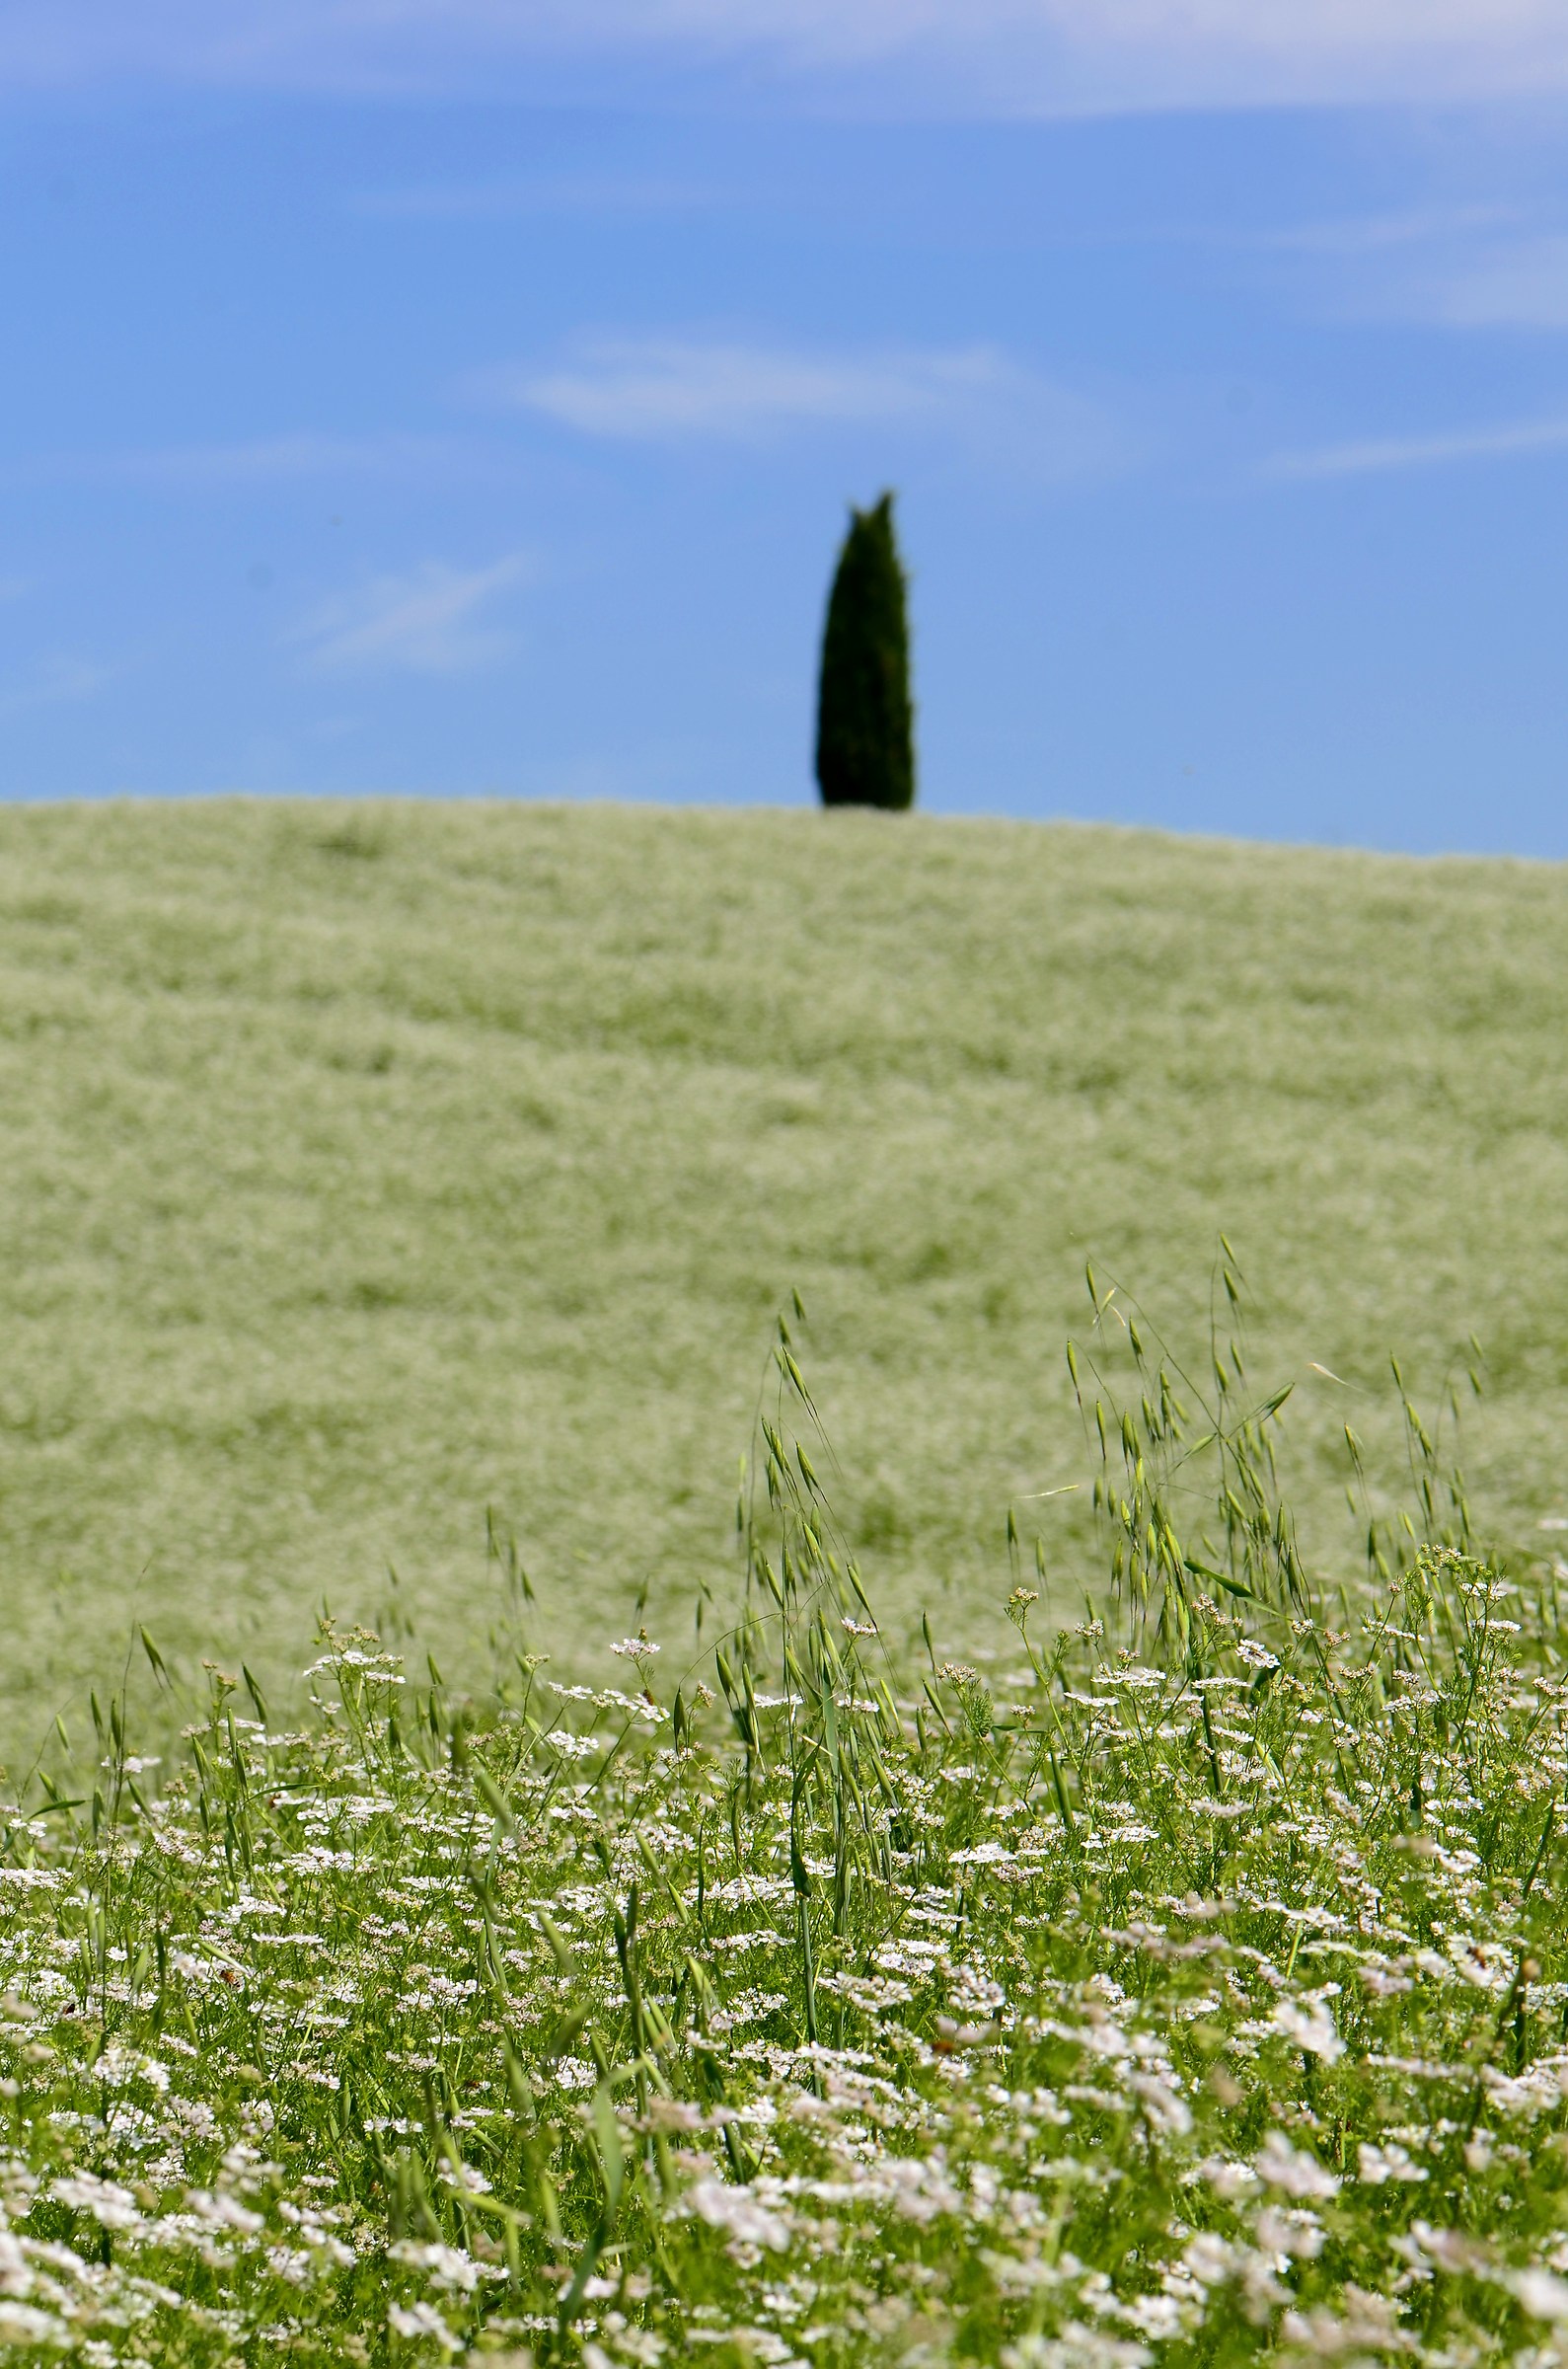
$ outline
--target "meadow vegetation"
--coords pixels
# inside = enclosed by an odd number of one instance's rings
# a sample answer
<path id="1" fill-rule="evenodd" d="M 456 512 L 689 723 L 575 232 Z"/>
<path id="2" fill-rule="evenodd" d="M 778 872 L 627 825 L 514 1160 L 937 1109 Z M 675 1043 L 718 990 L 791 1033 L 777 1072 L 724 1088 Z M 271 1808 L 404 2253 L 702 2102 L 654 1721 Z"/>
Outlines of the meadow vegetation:
<path id="1" fill-rule="evenodd" d="M 640 1618 L 687 1635 L 701 1585 L 733 1590 L 732 1491 L 776 1311 L 797 1286 L 810 1313 L 812 1382 L 840 1454 L 837 1512 L 901 1649 L 926 1606 L 955 1652 L 984 1649 L 1009 1507 L 1048 1538 L 1047 1614 L 1076 1619 L 1100 1582 L 1085 1493 L 1037 1498 L 1079 1478 L 1083 1434 L 1060 1353 L 1085 1256 L 1138 1283 L 1187 1344 L 1203 1339 L 1216 1234 L 1229 1231 L 1255 1288 L 1257 1368 L 1300 1383 L 1287 1412 L 1303 1536 L 1327 1560 L 1342 1542 L 1342 1421 L 1369 1437 L 1375 1473 L 1402 1470 L 1388 1348 L 1428 1407 L 1472 1327 L 1490 1361 L 1465 1457 L 1491 1531 L 1527 1540 L 1564 1505 L 1568 1271 L 1568 875 L 1553 867 L 1411 862 L 916 816 L 227 802 L 8 809 L 0 817 L 0 1534 L 9 1625 L 0 1669 L 0 1752 L 16 1763 L 57 1707 L 79 1730 L 89 1679 L 107 1700 L 140 1620 L 176 1665 L 246 1661 L 284 1706 L 318 1606 L 397 1640 L 411 1623 L 462 1685 L 484 1679 L 505 1587 L 485 1543 L 487 1507 L 541 1591 L 557 1672 Z"/>
<path id="2" fill-rule="evenodd" d="M 986 1678 L 928 1626 L 918 1673 L 892 1654 L 822 1478 L 831 1465 L 790 1320 L 738 1511 L 746 1580 L 737 1616 L 695 1656 L 645 1627 L 603 1648 L 592 1681 L 561 1679 L 528 1637 L 527 1587 L 506 1565 L 519 1630 L 494 1691 L 470 1702 L 367 1633 L 324 1633 L 298 1723 L 280 1724 L 252 1674 L 213 1669 L 177 1751 L 150 1768 L 116 1700 L 93 1705 L 95 1750 L 73 1760 L 65 1735 L 5 1807 L 0 1877 L 0 2337 L 20 2360 L 195 2369 L 300 2362 L 813 2369 L 1128 2369 L 1325 2360 L 1548 2367 L 1568 2349 L 1568 1676 L 1551 1557 L 1502 1572 L 1471 1537 L 1465 1491 L 1421 1412 L 1402 1401 L 1409 1501 L 1380 1523 L 1356 1440 L 1346 1442 L 1365 1557 L 1314 1569 L 1278 1489 L 1279 1396 L 1248 1385 L 1228 1264 L 1203 1364 L 1187 1371 L 1135 1310 L 1099 1285 L 1070 1374 L 1083 1407 L 1106 1614 L 1049 1635 L 1026 1530 L 990 1614 L 1006 1657 Z"/>

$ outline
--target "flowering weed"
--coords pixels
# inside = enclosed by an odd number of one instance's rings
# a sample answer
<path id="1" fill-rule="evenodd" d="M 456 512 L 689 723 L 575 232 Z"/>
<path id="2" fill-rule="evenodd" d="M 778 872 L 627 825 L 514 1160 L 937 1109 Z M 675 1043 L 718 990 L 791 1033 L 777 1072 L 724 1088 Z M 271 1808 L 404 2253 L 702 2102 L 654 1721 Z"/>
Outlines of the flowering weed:
<path id="1" fill-rule="evenodd" d="M 488 1704 L 461 1703 L 362 1633 L 325 1632 L 300 1725 L 275 1728 L 259 1690 L 216 1671 L 179 1751 L 154 1772 L 129 1752 L 117 1706 L 100 1716 L 98 1767 L 72 1787 L 64 1760 L 7 1809 L 0 1872 L 0 2337 L 20 2359 L 226 2368 L 274 2360 L 751 2365 L 996 2362 L 1004 2369 L 1137 2369 L 1269 2357 L 1547 2363 L 1568 2347 L 1568 1959 L 1562 1939 L 1568 1669 L 1550 1603 L 1474 1552 L 1461 1493 L 1418 1456 L 1415 1512 L 1371 1537 L 1368 1569 L 1333 1625 L 1276 1495 L 1269 1443 L 1279 1402 L 1247 1403 L 1236 1357 L 1201 1392 L 1126 1320 L 1134 1389 L 1114 1396 L 1107 1303 L 1095 1287 L 1095 1337 L 1076 1358 L 1116 1582 L 1104 1617 L 1036 1644 L 1033 1590 L 1015 1573 L 1000 1664 L 894 1668 L 813 1463 L 809 1399 L 783 1329 L 780 1397 L 741 1514 L 748 1579 L 741 1617 L 694 1670 L 645 1634 L 610 1645 L 619 1684 L 563 1685 L 528 1650 Z M 1206 1459 L 1214 1482 L 1193 1528 L 1176 1525 Z"/>

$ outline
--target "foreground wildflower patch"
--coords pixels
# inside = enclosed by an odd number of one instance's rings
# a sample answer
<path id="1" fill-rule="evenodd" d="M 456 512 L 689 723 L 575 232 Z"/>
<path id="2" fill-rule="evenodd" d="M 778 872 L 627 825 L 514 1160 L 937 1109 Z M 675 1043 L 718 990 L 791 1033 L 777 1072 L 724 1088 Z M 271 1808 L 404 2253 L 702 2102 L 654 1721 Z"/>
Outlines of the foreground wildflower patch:
<path id="1" fill-rule="evenodd" d="M 364 1636 L 327 1637 L 307 1719 L 288 1733 L 223 1676 L 173 1765 L 143 1769 L 111 1716 L 95 1793 L 10 1811 L 0 1872 L 0 2337 L 20 2359 L 221 2365 L 290 2359 L 421 2364 L 472 2356 L 625 2365 L 993 2361 L 1008 2369 L 1127 2369 L 1259 2357 L 1546 2363 L 1568 2349 L 1568 1968 L 1562 1945 L 1568 1663 L 1506 1579 L 1461 1552 L 1428 1544 L 1381 1581 L 1353 1635 L 1328 1630 L 1292 1564 L 1288 1527 L 1259 1502 L 1209 1593 L 1158 1503 L 1151 1442 L 1131 1438 L 1121 1537 L 1144 1558 L 1144 1610 L 1117 1650 L 1096 1622 L 1036 1650 L 1020 1585 L 998 1677 L 933 1658 L 918 1688 L 894 1682 L 855 1570 L 832 1549 L 809 1458 L 767 1432 L 772 1540 L 751 1534 L 752 1610 L 709 1661 L 715 1691 L 659 1688 L 653 1641 L 629 1637 L 605 1687 L 560 1686 L 532 1655 L 485 1712 L 454 1705 Z"/>
<path id="2" fill-rule="evenodd" d="M 1568 1995 L 1557 1933 L 1565 1674 L 1517 1660 L 1502 1583 L 1462 1559 L 1429 1554 L 1356 1648 L 1306 1630 L 1275 1657 L 1206 1604 L 1201 1676 L 1144 1664 L 1088 1633 L 1008 1674 L 1002 1701 L 960 1667 L 932 1680 L 917 1719 L 819 1617 L 784 1700 L 737 1678 L 729 1739 L 699 1736 L 644 1694 L 552 1695 L 539 1678 L 472 1730 L 364 1639 L 330 1646 L 309 1730 L 273 1734 L 217 1682 L 210 1716 L 156 1800 L 112 1752 L 95 1820 L 16 1818 L 3 1872 L 5 2116 L 0 2330 L 13 2348 L 87 2360 L 437 2359 L 487 2344 L 603 2362 L 698 2358 L 834 2363 L 909 2356 L 1123 2364 L 1259 2352 L 1503 2356 L 1568 2324 Z M 1436 1652 L 1437 1609 L 1457 1623 L 1458 1653 Z"/>

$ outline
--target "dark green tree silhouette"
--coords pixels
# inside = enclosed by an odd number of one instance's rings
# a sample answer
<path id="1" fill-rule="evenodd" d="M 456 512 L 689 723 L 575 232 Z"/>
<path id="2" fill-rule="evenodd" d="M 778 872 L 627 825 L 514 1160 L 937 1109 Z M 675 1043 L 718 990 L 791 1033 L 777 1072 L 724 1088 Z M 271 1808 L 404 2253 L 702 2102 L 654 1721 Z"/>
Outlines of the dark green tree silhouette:
<path id="1" fill-rule="evenodd" d="M 867 511 L 853 510 L 828 603 L 822 652 L 815 769 L 824 804 L 905 809 L 914 804 L 915 771 L 905 576 L 894 534 L 891 492 Z"/>

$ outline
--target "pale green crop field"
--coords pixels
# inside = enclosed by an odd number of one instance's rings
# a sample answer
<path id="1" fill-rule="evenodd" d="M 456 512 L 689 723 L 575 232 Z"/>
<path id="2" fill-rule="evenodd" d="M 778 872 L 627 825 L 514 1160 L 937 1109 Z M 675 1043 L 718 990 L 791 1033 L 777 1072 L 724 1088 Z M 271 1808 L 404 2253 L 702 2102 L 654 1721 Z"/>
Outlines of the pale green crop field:
<path id="1" fill-rule="evenodd" d="M 120 1668 L 136 1621 L 180 1655 L 241 1658 L 274 1681 L 305 1658 L 316 1607 L 376 1619 L 395 1565 L 407 1619 L 452 1674 L 481 1669 L 497 1582 L 485 1552 L 486 1506 L 517 1536 L 560 1663 L 626 1628 L 644 1582 L 651 1635 L 689 1636 L 694 1583 L 732 1584 L 734 1491 L 779 1310 L 797 1288 L 809 1314 L 801 1354 L 839 1457 L 834 1501 L 885 1605 L 930 1607 L 956 1640 L 1007 1592 L 1006 1512 L 1044 1532 L 1058 1609 L 1097 1570 L 1083 1497 L 1037 1498 L 1090 1471 L 1061 1353 L 1084 1310 L 1083 1258 L 1132 1286 L 1185 1347 L 1201 1344 L 1217 1234 L 1226 1229 L 1250 1279 L 1258 1385 L 1302 1378 L 1285 1423 L 1308 1547 L 1355 1566 L 1330 1447 L 1344 1419 L 1384 1438 L 1386 1348 L 1428 1405 L 1468 1330 L 1486 1345 L 1490 1395 L 1468 1424 L 1464 1461 L 1481 1528 L 1540 1548 L 1538 1521 L 1568 1509 L 1568 870 L 1498 863 L 1426 864 L 1080 829 L 852 814 L 228 802 L 13 809 L 0 815 L 0 1566 L 7 1609 L 0 1732 L 13 1742 Z"/>

